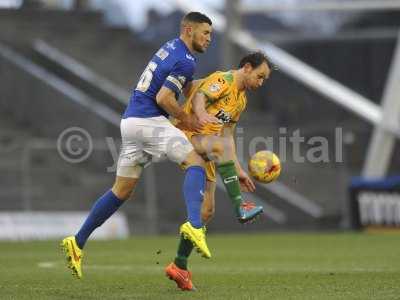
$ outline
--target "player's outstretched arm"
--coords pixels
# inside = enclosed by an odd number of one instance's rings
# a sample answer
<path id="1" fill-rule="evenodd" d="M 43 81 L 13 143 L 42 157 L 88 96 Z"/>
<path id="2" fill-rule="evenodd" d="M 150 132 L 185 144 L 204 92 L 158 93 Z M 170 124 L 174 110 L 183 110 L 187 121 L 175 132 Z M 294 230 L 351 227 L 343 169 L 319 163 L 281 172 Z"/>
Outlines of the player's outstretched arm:
<path id="1" fill-rule="evenodd" d="M 175 118 L 179 120 L 184 128 L 192 130 L 201 130 L 202 127 L 196 117 L 193 117 L 185 113 L 176 100 L 175 96 L 175 92 L 168 88 L 163 86 L 157 94 L 156 99 L 157 104 L 162 108 L 170 115 Z"/>

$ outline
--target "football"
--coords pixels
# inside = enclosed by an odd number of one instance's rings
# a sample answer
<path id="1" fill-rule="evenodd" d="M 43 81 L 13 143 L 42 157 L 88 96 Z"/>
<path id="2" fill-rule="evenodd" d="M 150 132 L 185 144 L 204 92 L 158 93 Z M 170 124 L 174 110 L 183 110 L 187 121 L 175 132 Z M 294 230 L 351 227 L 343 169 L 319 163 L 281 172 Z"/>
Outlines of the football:
<path id="1" fill-rule="evenodd" d="M 254 154 L 251 158 L 248 164 L 249 174 L 255 179 L 263 183 L 269 183 L 276 180 L 280 174 L 281 170 L 281 164 L 279 159 L 277 155 L 270 151 L 260 151 Z"/>

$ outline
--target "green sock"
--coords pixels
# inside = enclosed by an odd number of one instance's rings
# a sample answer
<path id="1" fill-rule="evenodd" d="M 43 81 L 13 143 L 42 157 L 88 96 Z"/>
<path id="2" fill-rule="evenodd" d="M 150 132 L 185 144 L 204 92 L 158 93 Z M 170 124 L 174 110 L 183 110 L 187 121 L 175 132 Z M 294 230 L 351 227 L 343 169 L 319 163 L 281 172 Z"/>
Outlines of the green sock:
<path id="1" fill-rule="evenodd" d="M 186 239 L 181 235 L 177 253 L 177 257 L 175 258 L 174 263 L 181 269 L 187 270 L 187 264 L 188 258 L 193 250 L 193 246 L 192 242 L 187 239 Z"/>
<path id="2" fill-rule="evenodd" d="M 233 161 L 229 161 L 217 165 L 217 170 L 222 178 L 228 194 L 230 198 L 236 212 L 238 211 L 242 202 L 242 198 L 240 188 L 239 180 L 235 165 Z"/>

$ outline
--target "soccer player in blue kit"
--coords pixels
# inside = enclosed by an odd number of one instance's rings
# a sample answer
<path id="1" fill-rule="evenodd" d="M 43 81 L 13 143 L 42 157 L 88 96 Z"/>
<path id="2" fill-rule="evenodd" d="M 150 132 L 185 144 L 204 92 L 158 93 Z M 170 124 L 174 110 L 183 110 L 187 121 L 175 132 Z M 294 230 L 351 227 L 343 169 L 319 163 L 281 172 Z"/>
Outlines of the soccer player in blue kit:
<path id="1" fill-rule="evenodd" d="M 204 161 L 196 152 L 184 133 L 173 125 L 167 118 L 171 116 L 179 120 L 183 126 L 189 130 L 201 129 L 201 125 L 196 117 L 185 113 L 176 100 L 179 94 L 190 90 L 196 65 L 195 52 L 204 53 L 211 41 L 212 23 L 207 16 L 198 12 L 191 12 L 184 16 L 181 22 L 180 37 L 167 42 L 155 53 L 142 74 L 122 118 L 120 127 L 122 139 L 122 144 L 117 167 L 117 174 L 114 186 L 97 200 L 84 223 L 76 235 L 67 237 L 62 241 L 61 245 L 66 257 L 68 266 L 77 278 L 82 278 L 81 263 L 85 244 L 91 233 L 105 222 L 131 195 L 139 179 L 145 164 L 167 158 L 185 167 L 185 177 L 183 185 L 183 193 L 186 205 L 188 221 L 180 226 L 180 233 L 190 240 L 200 253 L 207 258 L 211 257 L 205 238 L 201 217 L 201 209 L 206 181 Z"/>

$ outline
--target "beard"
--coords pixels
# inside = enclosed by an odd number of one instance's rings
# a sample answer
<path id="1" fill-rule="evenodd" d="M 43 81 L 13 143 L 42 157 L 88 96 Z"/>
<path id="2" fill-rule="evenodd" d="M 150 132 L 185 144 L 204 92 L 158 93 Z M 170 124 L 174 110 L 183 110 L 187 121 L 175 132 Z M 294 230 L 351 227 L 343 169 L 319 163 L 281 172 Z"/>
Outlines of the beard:
<path id="1" fill-rule="evenodd" d="M 205 51 L 205 49 L 198 43 L 194 40 L 192 43 L 192 46 L 195 51 L 200 53 L 204 53 Z"/>
<path id="2" fill-rule="evenodd" d="M 200 44 L 199 43 L 197 38 L 198 36 L 197 32 L 194 32 L 192 43 L 192 46 L 195 51 L 199 53 L 204 53 L 205 51 L 205 47 Z"/>

